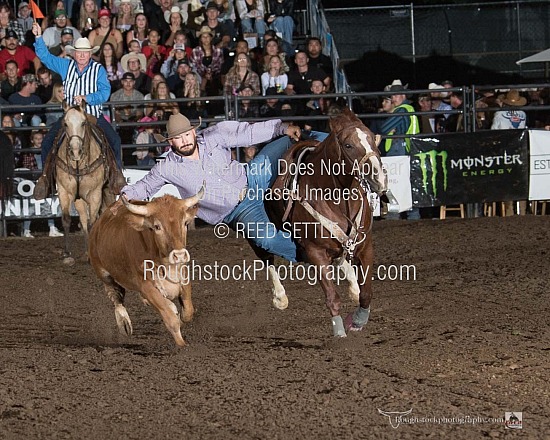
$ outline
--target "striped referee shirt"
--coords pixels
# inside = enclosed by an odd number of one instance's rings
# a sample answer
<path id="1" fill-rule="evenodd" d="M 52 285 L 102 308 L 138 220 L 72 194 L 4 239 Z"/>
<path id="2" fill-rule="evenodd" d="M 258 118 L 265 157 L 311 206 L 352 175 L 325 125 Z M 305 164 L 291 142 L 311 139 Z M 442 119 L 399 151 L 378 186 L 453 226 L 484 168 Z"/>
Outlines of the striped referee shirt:
<path id="1" fill-rule="evenodd" d="M 110 97 L 111 87 L 107 77 L 106 69 L 100 64 L 91 60 L 82 73 L 78 69 L 77 63 L 72 58 L 61 58 L 54 56 L 50 53 L 41 37 L 37 37 L 34 45 L 36 54 L 41 61 L 51 70 L 56 72 L 61 76 L 63 83 L 65 100 L 71 105 L 75 105 L 74 98 L 77 96 L 82 95 L 86 97 L 86 112 L 97 117 L 103 115 L 102 106 Z"/>

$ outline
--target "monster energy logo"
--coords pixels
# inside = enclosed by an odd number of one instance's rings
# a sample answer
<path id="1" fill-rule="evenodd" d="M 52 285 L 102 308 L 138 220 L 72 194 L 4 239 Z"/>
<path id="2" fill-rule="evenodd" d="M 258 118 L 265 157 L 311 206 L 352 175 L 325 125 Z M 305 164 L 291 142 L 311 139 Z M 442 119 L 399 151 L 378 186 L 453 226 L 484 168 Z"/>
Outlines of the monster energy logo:
<path id="1" fill-rule="evenodd" d="M 448 155 L 446 151 L 431 150 L 431 151 L 414 154 L 420 158 L 420 166 L 422 173 L 422 182 L 425 193 L 428 193 L 428 178 L 427 159 L 429 157 L 431 173 L 431 186 L 434 197 L 437 197 L 437 179 L 438 171 L 437 158 L 441 156 L 441 161 L 443 176 L 443 188 L 445 192 L 447 188 L 447 161 Z"/>

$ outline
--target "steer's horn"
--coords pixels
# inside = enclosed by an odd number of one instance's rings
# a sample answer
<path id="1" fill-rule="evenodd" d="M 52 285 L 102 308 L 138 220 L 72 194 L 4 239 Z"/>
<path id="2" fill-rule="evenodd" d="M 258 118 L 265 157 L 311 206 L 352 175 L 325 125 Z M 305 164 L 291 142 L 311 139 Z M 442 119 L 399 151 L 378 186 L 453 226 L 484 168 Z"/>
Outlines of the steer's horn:
<path id="1" fill-rule="evenodd" d="M 146 205 L 136 205 L 129 202 L 127 198 L 123 195 L 122 194 L 121 198 L 125 206 L 131 213 L 142 216 L 147 216 L 149 213 L 148 206 Z"/>
<path id="2" fill-rule="evenodd" d="M 196 195 L 189 198 L 185 199 L 185 203 L 187 207 L 191 207 L 195 205 L 204 198 L 206 182 L 204 180 L 203 183 L 199 191 Z"/>

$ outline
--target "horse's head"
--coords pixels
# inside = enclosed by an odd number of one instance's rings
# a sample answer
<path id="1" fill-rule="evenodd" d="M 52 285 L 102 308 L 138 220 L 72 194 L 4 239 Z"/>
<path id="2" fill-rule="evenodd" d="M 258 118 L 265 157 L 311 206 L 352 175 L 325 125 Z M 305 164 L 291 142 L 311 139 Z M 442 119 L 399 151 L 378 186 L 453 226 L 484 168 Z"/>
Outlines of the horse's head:
<path id="1" fill-rule="evenodd" d="M 361 180 L 366 180 L 370 185 L 372 190 L 380 195 L 386 192 L 388 184 L 386 170 L 383 168 L 378 147 L 382 138 L 378 135 L 375 135 L 365 126 L 357 116 L 345 107 L 339 114 L 330 119 L 330 128 L 332 134 L 335 138 L 340 158 L 344 160 L 347 169 L 346 173 L 351 173 Z"/>
<path id="2" fill-rule="evenodd" d="M 65 101 L 63 102 L 64 118 L 64 126 L 67 136 L 69 147 L 69 158 L 74 161 L 81 161 L 85 153 L 84 146 L 84 138 L 88 121 L 85 110 L 86 102 L 83 100 L 80 106 L 69 106 Z"/>

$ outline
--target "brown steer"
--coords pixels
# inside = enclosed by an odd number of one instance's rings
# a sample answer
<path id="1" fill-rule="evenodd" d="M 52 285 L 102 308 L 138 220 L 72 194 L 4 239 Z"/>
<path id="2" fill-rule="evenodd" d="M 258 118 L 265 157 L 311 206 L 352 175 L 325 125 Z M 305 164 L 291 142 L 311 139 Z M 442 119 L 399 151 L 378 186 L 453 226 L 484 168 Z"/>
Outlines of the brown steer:
<path id="1" fill-rule="evenodd" d="M 115 215 L 108 209 L 102 214 L 91 230 L 89 245 L 89 254 L 90 262 L 99 278 L 104 282 L 106 292 L 115 305 L 115 317 L 120 332 L 127 335 L 132 335 L 132 325 L 127 311 L 123 303 L 126 289 L 140 292 L 144 302 L 153 306 L 161 315 L 166 326 L 174 338 L 177 345 L 184 346 L 185 342 L 180 331 L 180 322 L 178 310 L 172 301 L 178 298 L 182 308 L 181 320 L 187 322 L 192 319 L 194 312 L 191 296 L 191 288 L 187 267 L 190 257 L 186 248 L 187 226 L 195 217 L 198 207 L 197 203 L 203 198 L 204 186 L 197 195 L 183 200 L 167 195 L 148 202 L 129 202 L 123 197 L 124 204 Z"/>

